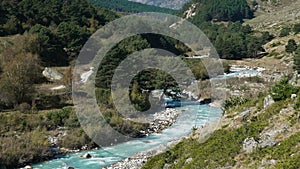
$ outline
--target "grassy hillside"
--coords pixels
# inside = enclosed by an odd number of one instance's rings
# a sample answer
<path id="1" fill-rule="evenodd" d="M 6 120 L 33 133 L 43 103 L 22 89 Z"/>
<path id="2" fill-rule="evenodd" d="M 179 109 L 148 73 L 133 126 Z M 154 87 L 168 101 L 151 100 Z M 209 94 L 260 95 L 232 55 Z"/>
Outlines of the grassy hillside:
<path id="1" fill-rule="evenodd" d="M 276 168 L 292 168 L 296 169 L 300 167 L 299 159 L 300 151 L 299 142 L 300 144 L 300 120 L 299 107 L 300 99 L 291 99 L 289 94 L 276 99 L 275 103 L 267 105 L 265 97 L 269 94 L 275 98 L 275 93 L 280 93 L 292 91 L 299 91 L 299 88 L 289 85 L 287 81 L 281 81 L 271 88 L 273 90 L 269 93 L 261 94 L 256 98 L 253 98 L 240 105 L 232 105 L 226 109 L 217 130 L 210 135 L 206 135 L 205 128 L 200 128 L 192 134 L 190 138 L 184 140 L 164 153 L 156 155 L 152 158 L 144 165 L 143 169 L 152 168 L 186 169 L 195 168 L 257 168 L 261 167 Z M 252 140 L 253 147 L 247 147 L 249 139 Z M 209 136 L 207 140 L 205 138 Z"/>
<path id="2" fill-rule="evenodd" d="M 275 33 L 279 34 L 280 30 L 284 27 L 292 25 L 296 23 L 300 23 L 300 15 L 299 11 L 300 1 L 298 0 L 279 0 L 268 2 L 259 0 L 256 7 L 256 14 L 255 12 L 256 17 L 253 19 L 249 20 L 244 24 L 248 24 L 251 26 L 255 29 L 260 30 L 266 30 L 272 32 L 270 33 Z"/>

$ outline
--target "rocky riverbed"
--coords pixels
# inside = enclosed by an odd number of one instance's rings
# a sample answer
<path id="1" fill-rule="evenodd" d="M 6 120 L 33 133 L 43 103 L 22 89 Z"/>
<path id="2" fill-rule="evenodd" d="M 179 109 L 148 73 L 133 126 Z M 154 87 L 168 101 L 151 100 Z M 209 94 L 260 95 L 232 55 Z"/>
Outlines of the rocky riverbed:
<path id="1" fill-rule="evenodd" d="M 180 112 L 180 111 L 170 108 L 166 108 L 165 110 L 158 112 L 154 114 L 153 115 L 153 121 L 151 121 L 149 127 L 144 131 L 139 131 L 142 133 L 146 135 L 146 136 L 153 133 L 157 133 L 166 128 L 170 126 L 174 123 L 176 122 L 176 118 L 177 118 Z"/>
<path id="2" fill-rule="evenodd" d="M 102 168 L 103 169 L 139 169 L 147 162 L 149 158 L 164 151 L 174 145 L 178 143 L 183 139 L 187 137 L 182 137 L 181 139 L 175 140 L 171 142 L 166 145 L 161 145 L 155 148 L 151 149 L 147 151 L 142 152 L 135 154 L 135 155 L 125 159 L 110 166 Z"/>
<path id="3" fill-rule="evenodd" d="M 104 167 L 104 169 L 137 169 L 142 167 L 144 163 L 146 163 L 149 158 L 161 152 L 162 152 L 172 145 L 176 144 L 177 143 L 185 137 L 182 137 L 182 138 L 172 142 L 166 145 L 160 145 L 160 146 L 153 149 L 151 149 L 147 151 L 138 153 L 131 157 L 127 158 L 108 167 Z M 150 125 L 146 131 L 140 131 L 146 135 L 148 135 L 154 133 L 158 133 L 164 129 L 170 126 L 176 122 L 176 119 L 180 113 L 180 111 L 175 109 L 170 108 L 166 108 L 164 111 L 158 112 L 153 115 L 153 120 L 154 121 L 150 122 Z"/>
<path id="4" fill-rule="evenodd" d="M 181 141 L 186 138 L 192 137 L 198 139 L 200 140 L 198 141 L 205 141 L 212 132 L 216 129 L 220 127 L 219 125 L 219 121 L 215 121 L 217 122 L 213 122 L 203 125 L 198 128 L 188 136 L 184 136 L 176 140 L 170 142 L 166 145 L 161 145 L 155 148 L 148 150 L 149 151 L 140 152 L 132 156 L 114 164 L 110 166 L 102 168 L 103 169 L 139 169 L 153 156 L 163 152 L 169 148 L 172 147 L 177 144 Z"/>

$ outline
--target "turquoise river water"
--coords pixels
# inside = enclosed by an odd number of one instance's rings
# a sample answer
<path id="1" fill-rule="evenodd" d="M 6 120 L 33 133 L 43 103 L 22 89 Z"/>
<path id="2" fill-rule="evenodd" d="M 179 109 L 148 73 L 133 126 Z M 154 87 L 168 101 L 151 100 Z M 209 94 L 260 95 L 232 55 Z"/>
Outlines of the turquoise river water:
<path id="1" fill-rule="evenodd" d="M 187 106 L 181 107 L 175 109 L 181 110 L 182 112 L 178 117 L 176 122 L 170 127 L 166 129 L 159 133 L 152 134 L 146 137 L 130 141 L 109 147 L 105 147 L 98 150 L 94 150 L 84 151 L 77 153 L 72 153 L 62 157 L 48 161 L 33 165 L 33 168 L 38 169 L 66 169 L 71 166 L 77 169 L 99 169 L 103 167 L 108 166 L 114 163 L 123 159 L 131 156 L 139 152 L 145 151 L 156 147 L 162 144 L 166 144 L 170 142 L 178 139 L 191 133 L 193 127 L 200 127 L 200 126 L 213 121 L 217 121 L 221 116 L 222 110 L 218 108 L 214 108 L 207 105 L 191 105 Z M 219 76 L 216 78 L 228 78 L 238 76 L 245 74 L 254 74 L 258 71 L 249 70 L 247 71 L 243 71 L 231 73 L 226 75 Z M 79 157 L 87 153 L 92 154 L 92 158 L 88 159 L 81 158 Z"/>

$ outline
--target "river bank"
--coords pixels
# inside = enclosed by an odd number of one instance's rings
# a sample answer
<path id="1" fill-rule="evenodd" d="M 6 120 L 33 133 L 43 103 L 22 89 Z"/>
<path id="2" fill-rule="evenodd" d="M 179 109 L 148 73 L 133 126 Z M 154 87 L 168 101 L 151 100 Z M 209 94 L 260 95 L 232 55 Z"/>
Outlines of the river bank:
<path id="1" fill-rule="evenodd" d="M 165 129 L 169 127 L 176 122 L 176 119 L 180 113 L 181 112 L 177 110 L 172 108 L 167 108 L 163 110 L 155 113 L 151 116 L 153 116 L 153 120 L 149 122 L 149 128 L 148 126 L 145 130 L 141 130 L 140 133 L 145 137 L 149 135 L 154 133 L 158 133 Z M 63 147 L 59 148 L 60 147 L 57 148 L 58 154 L 78 153 L 79 152 L 89 150 L 97 150 L 100 148 L 98 147 L 94 147 L 90 148 L 86 145 L 79 149 L 68 149 Z"/>
<path id="2" fill-rule="evenodd" d="M 193 138 L 197 139 L 201 142 L 204 142 L 209 136 L 213 131 L 219 127 L 219 120 L 215 121 L 204 124 L 197 128 L 193 131 L 187 136 L 179 137 L 181 138 L 171 141 L 165 145 L 161 145 L 155 148 L 142 152 L 140 152 L 134 155 L 107 167 L 103 167 L 102 169 L 140 169 L 148 160 L 150 158 L 158 154 L 163 152 L 177 144 L 183 140 L 187 138 Z"/>
<path id="3" fill-rule="evenodd" d="M 149 128 L 148 126 L 145 130 L 139 131 L 146 137 L 154 133 L 158 133 L 167 128 L 171 126 L 175 123 L 177 118 L 181 112 L 181 111 L 176 110 L 171 108 L 167 108 L 159 112 L 154 113 L 152 118 L 153 120 L 149 122 Z M 76 158 L 80 159 L 79 158 L 87 156 L 91 159 L 93 158 L 97 158 L 96 156 L 88 152 L 97 151 L 101 151 L 102 149 L 97 147 L 90 148 L 87 146 L 83 146 L 82 148 L 78 149 L 69 149 L 62 147 L 57 147 L 55 151 L 56 151 L 56 156 L 60 158 L 54 159 L 52 160 L 58 160 L 62 159 L 62 161 L 70 155 L 73 154 L 79 154 Z M 43 167 L 43 163 L 47 163 L 48 162 L 44 162 L 37 164 L 33 165 L 35 169 L 36 168 L 45 168 Z M 65 167 L 74 167 L 71 165 L 69 165 Z M 106 149 L 104 147 L 103 150 Z"/>
<path id="4" fill-rule="evenodd" d="M 135 155 L 140 152 L 147 152 L 146 156 L 141 153 L 139 158 L 136 158 L 137 161 L 141 161 L 143 164 L 143 158 L 148 158 L 153 155 L 162 151 L 165 150 L 161 145 L 165 145 L 169 147 L 177 142 L 173 141 L 179 141 L 187 136 L 192 132 L 194 128 L 200 127 L 208 122 L 214 121 L 220 118 L 221 114 L 220 109 L 211 107 L 207 105 L 191 105 L 174 109 L 167 109 L 163 111 L 167 116 L 174 115 L 178 114 L 178 117 L 172 116 L 177 118 L 172 125 L 162 130 L 157 130 L 157 132 L 150 134 L 146 137 L 133 140 L 108 147 L 104 147 L 98 150 L 91 150 L 83 151 L 76 153 L 71 153 L 61 158 L 51 160 L 47 162 L 40 163 L 32 166 L 33 168 L 54 169 L 73 167 L 78 169 L 83 168 L 96 169 L 113 165 L 113 164 Z M 80 158 L 87 154 L 90 154 L 90 158 Z M 138 163 L 131 159 L 132 163 Z M 159 147 L 156 149 L 152 148 Z"/>

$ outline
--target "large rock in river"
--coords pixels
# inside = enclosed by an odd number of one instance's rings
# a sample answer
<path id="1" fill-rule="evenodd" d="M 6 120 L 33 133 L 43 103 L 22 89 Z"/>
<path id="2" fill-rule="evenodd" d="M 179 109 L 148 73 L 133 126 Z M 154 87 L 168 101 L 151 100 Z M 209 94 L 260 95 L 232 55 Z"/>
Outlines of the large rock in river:
<path id="1" fill-rule="evenodd" d="M 82 157 L 88 159 L 92 157 L 89 153 L 87 153 L 82 156 Z"/>

